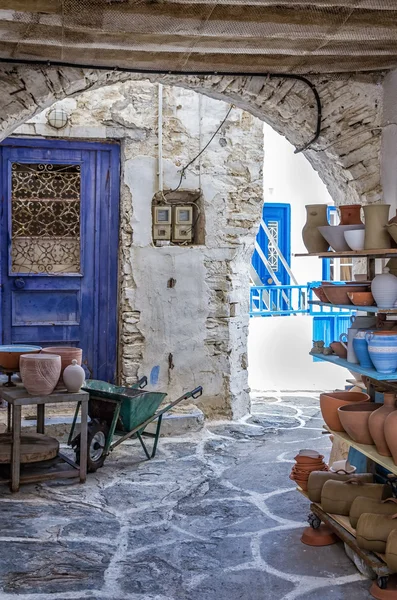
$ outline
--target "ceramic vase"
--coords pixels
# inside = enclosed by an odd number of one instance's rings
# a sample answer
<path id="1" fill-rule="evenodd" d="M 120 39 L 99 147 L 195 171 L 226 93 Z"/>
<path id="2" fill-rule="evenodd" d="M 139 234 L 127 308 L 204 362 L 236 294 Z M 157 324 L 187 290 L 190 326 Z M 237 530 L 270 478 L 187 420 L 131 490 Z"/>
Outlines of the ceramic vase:
<path id="1" fill-rule="evenodd" d="M 71 393 L 75 393 L 79 391 L 84 383 L 85 379 L 85 373 L 83 368 L 77 364 L 77 360 L 73 359 L 71 364 L 64 369 L 63 376 L 63 380 L 66 387 L 67 391 Z"/>
<path id="2" fill-rule="evenodd" d="M 388 222 L 390 206 L 389 204 L 372 204 L 372 205 L 363 206 L 365 218 L 365 249 L 387 249 L 391 247 L 391 239 L 386 228 Z"/>
<path id="3" fill-rule="evenodd" d="M 353 327 L 349 327 L 347 333 L 340 334 L 340 341 L 347 351 L 347 358 L 348 362 L 350 362 L 354 364 L 358 364 L 359 362 L 354 349 L 353 341 L 355 337 L 359 330 L 360 329 Z"/>
<path id="4" fill-rule="evenodd" d="M 394 305 L 397 299 L 397 277 L 391 274 L 388 267 L 384 267 L 382 274 L 376 275 L 371 284 L 371 291 L 376 303 L 379 308 L 393 308 Z"/>
<path id="5" fill-rule="evenodd" d="M 397 369 L 397 333 L 389 331 L 380 331 L 378 332 L 370 332 L 366 334 L 366 339 L 368 343 L 368 349 L 369 355 L 377 371 L 384 374 L 393 374 Z"/>
<path id="6" fill-rule="evenodd" d="M 384 424 L 384 432 L 386 443 L 393 458 L 393 462 L 397 465 L 397 437 L 396 433 L 397 429 L 397 411 L 392 411 L 387 417 Z"/>
<path id="7" fill-rule="evenodd" d="M 302 236 L 304 244 L 309 253 L 314 253 L 325 252 L 328 250 L 329 246 L 328 242 L 326 241 L 318 230 L 318 226 L 324 226 L 328 225 L 327 214 L 327 206 L 322 204 L 306 205 L 307 218 L 306 223 L 302 231 Z"/>
<path id="8" fill-rule="evenodd" d="M 353 204 L 351 205 L 339 206 L 340 218 L 340 225 L 353 225 L 357 224 L 362 225 L 361 216 L 360 217 L 361 208 L 361 204 Z"/>
<path id="9" fill-rule="evenodd" d="M 59 355 L 43 354 L 29 354 L 20 356 L 20 372 L 23 384 L 28 392 L 33 396 L 46 396 L 51 394 L 54 390 L 58 382 L 61 370 L 61 359 Z"/>
<path id="10" fill-rule="evenodd" d="M 368 350 L 368 345 L 367 341 L 365 337 L 367 332 L 363 331 L 359 331 L 353 339 L 353 348 L 356 356 L 360 365 L 364 368 L 375 368 L 371 360 Z"/>
<path id="11" fill-rule="evenodd" d="M 368 424 L 370 432 L 375 444 L 378 453 L 383 456 L 391 456 L 391 453 L 388 447 L 385 436 L 384 427 L 386 419 L 389 415 L 391 413 L 396 409 L 395 404 L 396 398 L 394 393 L 384 393 L 384 403 L 382 407 L 371 413 Z M 397 513 L 397 506 L 395 511 Z"/>
<path id="12" fill-rule="evenodd" d="M 59 379 L 57 386 L 59 388 L 65 387 L 63 379 L 63 372 L 67 366 L 71 365 L 73 359 L 77 360 L 77 364 L 81 366 L 82 362 L 82 349 L 74 347 L 61 346 L 59 347 L 48 347 L 43 349 L 41 353 L 48 354 L 58 354 L 61 358 L 61 371 Z"/>

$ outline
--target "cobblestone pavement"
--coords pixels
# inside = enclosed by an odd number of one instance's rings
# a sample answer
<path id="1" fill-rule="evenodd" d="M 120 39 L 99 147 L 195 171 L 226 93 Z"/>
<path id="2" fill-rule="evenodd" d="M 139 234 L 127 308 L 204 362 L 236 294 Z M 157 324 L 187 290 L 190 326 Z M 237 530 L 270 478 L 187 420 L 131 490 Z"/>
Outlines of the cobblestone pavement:
<path id="1" fill-rule="evenodd" d="M 322 422 L 315 394 L 301 393 L 294 396 L 256 397 L 251 416 L 240 423 L 210 422 L 202 432 L 179 438 L 161 439 L 158 456 L 151 462 L 139 462 L 143 455 L 135 442 L 120 446 L 97 473 L 90 475 L 86 485 L 54 482 L 22 488 L 18 495 L 12 495 L 2 487 L 0 499 L 1 521 L 0 544 L 0 600 L 199 600 L 318 600 L 369 600 L 369 581 L 363 578 L 345 555 L 342 544 L 316 549 L 304 545 L 299 541 L 308 511 L 308 501 L 298 494 L 288 477 L 297 449 L 310 446 L 328 453 L 330 441 L 320 433 Z"/>

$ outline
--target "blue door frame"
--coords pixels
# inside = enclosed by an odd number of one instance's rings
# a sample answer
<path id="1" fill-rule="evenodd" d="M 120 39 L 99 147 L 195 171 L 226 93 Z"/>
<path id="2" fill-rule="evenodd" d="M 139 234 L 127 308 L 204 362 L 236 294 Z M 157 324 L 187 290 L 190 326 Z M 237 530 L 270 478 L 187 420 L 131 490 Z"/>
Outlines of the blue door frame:
<path id="1" fill-rule="evenodd" d="M 291 263 L 291 209 L 290 204 L 274 203 L 264 203 L 262 213 L 262 219 L 270 230 L 277 228 L 277 238 L 278 246 L 289 266 Z M 262 260 L 258 252 L 255 249 L 252 258 L 252 264 L 263 285 L 276 285 L 271 275 Z M 270 263 L 273 259 L 276 264 L 274 272 L 278 279 L 282 285 L 289 285 L 290 278 L 288 273 L 278 257 L 270 257 Z M 256 241 L 269 261 L 269 242 L 264 229 L 260 226 L 256 237 Z"/>
<path id="2" fill-rule="evenodd" d="M 83 362 L 88 376 L 115 382 L 117 365 L 117 315 L 119 196 L 119 178 L 120 162 L 118 144 L 10 138 L 0 144 L 1 210 L 1 257 L 0 264 L 1 294 L 1 307 L 0 334 L 2 343 L 36 343 L 43 346 L 62 345 L 75 345 L 83 348 Z M 80 201 L 80 252 L 81 267 L 78 273 L 39 274 L 11 272 L 11 168 L 13 163 L 79 165 L 81 174 Z"/>

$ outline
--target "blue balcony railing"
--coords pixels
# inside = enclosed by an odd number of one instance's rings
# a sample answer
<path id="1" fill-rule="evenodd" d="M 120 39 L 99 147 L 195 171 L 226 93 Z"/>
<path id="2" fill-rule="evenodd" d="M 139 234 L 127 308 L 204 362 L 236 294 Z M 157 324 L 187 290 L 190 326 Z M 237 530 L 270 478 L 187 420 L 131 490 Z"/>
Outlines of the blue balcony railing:
<path id="1" fill-rule="evenodd" d="M 306 285 L 252 286 L 250 290 L 250 316 L 283 316 L 301 314 L 305 314 L 318 317 L 323 316 L 334 316 L 349 317 L 354 313 L 347 309 L 341 309 L 337 307 L 332 307 L 313 305 L 309 301 L 317 299 L 312 290 L 313 282 Z"/>

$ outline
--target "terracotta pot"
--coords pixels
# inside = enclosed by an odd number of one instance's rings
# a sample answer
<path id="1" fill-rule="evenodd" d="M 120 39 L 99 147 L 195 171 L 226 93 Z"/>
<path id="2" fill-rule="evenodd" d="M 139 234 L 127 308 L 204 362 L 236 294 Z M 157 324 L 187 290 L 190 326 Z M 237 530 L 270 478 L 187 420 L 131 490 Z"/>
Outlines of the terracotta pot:
<path id="1" fill-rule="evenodd" d="M 367 513 L 386 515 L 394 515 L 397 511 L 397 499 L 393 498 L 389 498 L 385 500 L 380 501 L 376 499 L 363 497 L 364 496 L 358 496 L 352 503 L 349 515 L 350 524 L 354 528 L 356 528 L 359 519 L 362 514 Z"/>
<path id="2" fill-rule="evenodd" d="M 360 213 L 361 213 L 361 204 L 352 204 L 350 205 L 339 206 L 340 218 L 340 225 L 347 225 L 362 224 Z"/>
<path id="3" fill-rule="evenodd" d="M 323 286 L 320 286 L 316 288 L 312 288 L 313 292 L 321 302 L 328 303 L 328 299 L 322 287 Z"/>
<path id="4" fill-rule="evenodd" d="M 340 419 L 342 427 L 354 442 L 370 445 L 374 443 L 369 428 L 369 418 L 372 412 L 384 405 L 379 403 L 367 402 L 360 404 L 360 403 L 341 406 L 338 410 L 338 415 Z"/>
<path id="5" fill-rule="evenodd" d="M 294 459 L 296 460 L 297 464 L 301 464 L 303 465 L 305 464 L 310 465 L 323 462 L 324 456 L 320 454 L 318 458 L 313 458 L 309 456 L 300 455 L 298 454 Z"/>
<path id="6" fill-rule="evenodd" d="M 392 531 L 391 531 L 387 539 L 385 554 L 386 554 L 386 562 L 390 571 L 397 574 L 397 529 Z"/>
<path id="7" fill-rule="evenodd" d="M 60 347 L 48 347 L 43 349 L 41 353 L 48 354 L 58 354 L 61 358 L 61 372 L 57 386 L 59 388 L 65 387 L 63 379 L 63 373 L 66 367 L 72 364 L 73 359 L 77 361 L 77 365 L 81 366 L 82 362 L 82 349 L 74 347 Z"/>
<path id="8" fill-rule="evenodd" d="M 386 227 L 388 223 L 390 204 L 371 204 L 363 207 L 365 219 L 365 249 L 389 249 L 391 246 L 391 239 Z"/>
<path id="9" fill-rule="evenodd" d="M 366 483 L 358 482 L 354 475 L 347 481 L 328 480 L 323 486 L 321 497 L 321 505 L 324 511 L 333 514 L 348 516 L 350 512 L 353 501 L 359 496 L 374 498 L 380 501 L 391 496 L 392 492 L 390 486 L 373 483 Z"/>
<path id="10" fill-rule="evenodd" d="M 389 535 L 393 530 L 397 530 L 397 518 L 393 518 L 393 514 L 388 516 L 368 513 L 364 513 L 360 517 L 357 524 L 356 533 L 356 540 L 359 547 L 374 552 L 381 553 L 385 553 L 386 549 L 386 545 Z"/>
<path id="11" fill-rule="evenodd" d="M 61 359 L 59 355 L 45 354 L 29 354 L 20 356 L 20 372 L 23 383 L 28 393 L 34 396 L 43 396 L 50 395 L 54 390 L 58 382 L 61 370 Z"/>
<path id="12" fill-rule="evenodd" d="M 19 362 L 21 354 L 36 354 L 41 351 L 41 347 L 37 346 L 19 345 L 0 346 L 0 363 L 1 367 L 5 370 L 14 371 L 14 372 L 19 371 Z"/>
<path id="13" fill-rule="evenodd" d="M 369 290 L 370 284 L 359 284 L 338 285 L 322 286 L 329 303 L 339 305 L 351 305 L 352 303 L 348 297 L 348 293 L 355 292 L 368 292 Z"/>
<path id="14" fill-rule="evenodd" d="M 336 355 L 341 358 L 347 359 L 347 350 L 343 345 L 341 342 L 333 341 L 330 345 L 331 348 Z"/>
<path id="15" fill-rule="evenodd" d="M 310 473 L 308 480 L 308 493 L 310 501 L 319 503 L 321 500 L 321 495 L 324 484 L 329 480 L 340 481 L 345 481 L 354 478 L 364 483 L 373 483 L 373 474 L 360 474 L 356 475 L 346 474 L 342 472 L 337 473 L 320 471 L 314 471 Z"/>
<path id="16" fill-rule="evenodd" d="M 378 453 L 383 456 L 391 456 L 391 453 L 386 442 L 384 427 L 386 419 L 396 408 L 395 404 L 396 400 L 395 394 L 391 393 L 384 393 L 384 404 L 374 412 L 370 414 L 368 424 L 370 433 L 374 441 Z M 396 511 L 397 513 L 397 506 Z"/>
<path id="17" fill-rule="evenodd" d="M 397 429 L 397 411 L 392 411 L 387 417 L 384 423 L 384 432 L 386 444 L 389 449 L 393 459 L 393 461 L 397 466 L 397 437 L 396 433 Z"/>
<path id="18" fill-rule="evenodd" d="M 362 392 L 331 392 L 329 393 L 324 393 L 320 394 L 320 407 L 323 418 L 327 426 L 334 431 L 343 432 L 344 430 L 338 414 L 338 408 L 355 403 L 361 403 L 370 401 L 370 396 Z"/>
<path id="19" fill-rule="evenodd" d="M 302 231 L 302 236 L 304 244 L 309 253 L 314 253 L 325 252 L 328 250 L 329 246 L 328 242 L 322 236 L 318 229 L 319 226 L 328 225 L 327 212 L 327 205 L 323 204 L 306 205 L 307 218 L 306 223 Z"/>
<path id="20" fill-rule="evenodd" d="M 371 292 L 348 292 L 348 295 L 347 293 L 349 299 L 352 303 L 353 304 L 357 306 L 370 306 L 374 305 L 374 298 Z"/>

